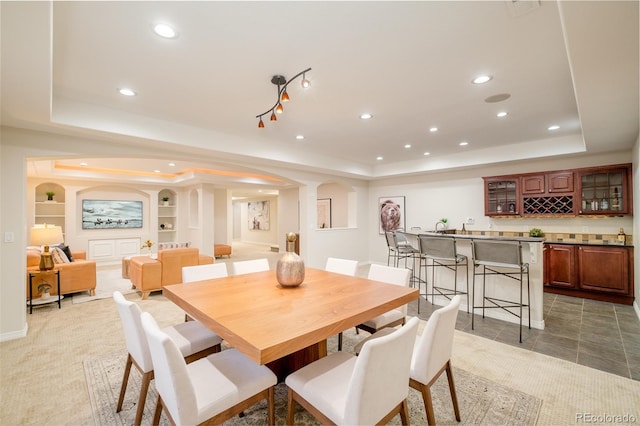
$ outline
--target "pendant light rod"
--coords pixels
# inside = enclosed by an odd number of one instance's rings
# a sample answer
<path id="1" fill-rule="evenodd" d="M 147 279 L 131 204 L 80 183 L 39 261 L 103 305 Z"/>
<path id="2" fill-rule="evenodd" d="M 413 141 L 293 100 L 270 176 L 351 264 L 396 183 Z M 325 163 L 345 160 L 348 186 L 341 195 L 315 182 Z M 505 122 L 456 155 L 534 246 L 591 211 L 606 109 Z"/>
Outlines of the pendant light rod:
<path id="1" fill-rule="evenodd" d="M 308 72 L 313 68 L 308 68 L 303 70 L 287 81 L 285 77 L 281 75 L 274 75 L 271 80 L 272 83 L 278 86 L 277 93 L 277 99 L 275 104 L 270 108 L 261 114 L 255 116 L 259 119 L 259 127 L 263 129 L 264 123 L 261 127 L 260 123 L 262 123 L 262 117 L 272 112 L 272 116 L 279 104 L 281 106 L 281 99 L 282 93 L 286 91 L 287 86 L 293 81 L 299 77 L 304 75 Z M 307 88 L 308 86 L 308 81 L 303 76 L 303 80 L 307 82 Z"/>

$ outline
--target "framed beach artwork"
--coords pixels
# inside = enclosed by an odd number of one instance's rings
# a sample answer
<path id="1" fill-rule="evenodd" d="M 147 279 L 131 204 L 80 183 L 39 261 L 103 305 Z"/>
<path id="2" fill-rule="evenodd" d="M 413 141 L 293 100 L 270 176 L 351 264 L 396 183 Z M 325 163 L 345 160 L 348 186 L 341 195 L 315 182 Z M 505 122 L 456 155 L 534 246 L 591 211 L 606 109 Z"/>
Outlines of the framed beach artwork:
<path id="1" fill-rule="evenodd" d="M 267 199 L 266 201 L 248 202 L 248 230 L 270 230 L 270 207 L 269 202 Z"/>
<path id="2" fill-rule="evenodd" d="M 379 233 L 383 234 L 388 231 L 402 230 L 405 229 L 405 196 L 394 196 L 392 197 L 380 197 L 378 203 Z"/>
<path id="3" fill-rule="evenodd" d="M 141 201 L 98 200 L 90 200 L 86 199 L 82 201 L 82 229 L 111 229 L 134 228 L 142 228 L 143 205 Z"/>
<path id="4" fill-rule="evenodd" d="M 332 223 L 331 198 L 327 198 L 323 199 L 317 199 L 317 228 L 319 229 L 332 228 Z"/>

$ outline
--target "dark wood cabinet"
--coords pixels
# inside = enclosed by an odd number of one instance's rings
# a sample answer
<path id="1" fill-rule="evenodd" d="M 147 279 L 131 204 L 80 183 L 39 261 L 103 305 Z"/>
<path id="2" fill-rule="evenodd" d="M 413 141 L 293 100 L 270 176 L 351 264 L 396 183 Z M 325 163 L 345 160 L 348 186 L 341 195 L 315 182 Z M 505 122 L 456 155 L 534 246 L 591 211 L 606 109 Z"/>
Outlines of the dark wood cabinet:
<path id="1" fill-rule="evenodd" d="M 564 288 L 577 288 L 577 280 L 575 263 L 576 257 L 576 246 L 571 245 L 551 244 L 545 245 L 545 269 L 544 286 L 554 286 Z"/>
<path id="2" fill-rule="evenodd" d="M 485 187 L 485 216 L 519 216 L 554 217 L 584 215 L 632 215 L 632 171 L 631 164 L 618 165 L 524 174 L 484 177 Z"/>
<path id="3" fill-rule="evenodd" d="M 484 178 L 485 184 L 485 215 L 490 216 L 514 216 L 518 215 L 518 205 L 520 197 L 519 188 L 519 179 L 517 176 L 505 177 L 500 177 Z"/>
<path id="4" fill-rule="evenodd" d="M 574 173 L 570 171 L 561 171 L 559 172 L 551 172 L 546 175 L 547 188 L 547 192 L 551 194 L 560 193 L 574 193 Z"/>
<path id="5" fill-rule="evenodd" d="M 634 298 L 633 271 L 633 248 L 626 246 L 612 246 L 553 244 L 545 244 L 544 265 L 543 271 L 545 292 L 567 295 L 623 304 L 632 305 Z"/>
<path id="6" fill-rule="evenodd" d="M 632 214 L 632 201 L 631 168 L 630 164 L 586 169 L 581 169 L 578 175 L 577 181 L 579 186 L 578 191 L 580 207 L 579 214 L 584 215 L 625 215 Z"/>
<path id="7" fill-rule="evenodd" d="M 580 288 L 584 290 L 590 290 L 609 293 L 625 295 L 629 294 L 630 285 L 629 278 L 630 267 L 629 260 L 629 250 L 625 248 L 621 247 L 587 246 L 578 246 L 579 284 Z"/>
<path id="8" fill-rule="evenodd" d="M 545 176 L 542 174 L 538 175 L 527 175 L 521 177 L 522 186 L 521 195 L 542 194 L 545 192 Z"/>

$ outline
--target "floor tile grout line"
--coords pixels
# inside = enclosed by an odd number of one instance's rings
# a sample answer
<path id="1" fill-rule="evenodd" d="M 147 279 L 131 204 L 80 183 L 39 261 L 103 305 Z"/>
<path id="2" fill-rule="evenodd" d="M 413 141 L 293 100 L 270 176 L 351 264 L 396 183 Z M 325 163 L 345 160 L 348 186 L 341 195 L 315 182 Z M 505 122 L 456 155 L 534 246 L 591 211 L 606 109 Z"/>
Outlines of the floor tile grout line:
<path id="1" fill-rule="evenodd" d="M 614 305 L 612 303 L 612 306 L 616 320 L 617 330 L 618 328 L 618 334 L 620 337 L 622 344 L 622 348 L 629 376 L 627 377 L 632 378 L 631 368 L 630 365 L 629 361 L 629 357 L 627 353 L 625 342 L 621 332 L 620 323 L 618 317 L 618 313 L 616 310 Z"/>

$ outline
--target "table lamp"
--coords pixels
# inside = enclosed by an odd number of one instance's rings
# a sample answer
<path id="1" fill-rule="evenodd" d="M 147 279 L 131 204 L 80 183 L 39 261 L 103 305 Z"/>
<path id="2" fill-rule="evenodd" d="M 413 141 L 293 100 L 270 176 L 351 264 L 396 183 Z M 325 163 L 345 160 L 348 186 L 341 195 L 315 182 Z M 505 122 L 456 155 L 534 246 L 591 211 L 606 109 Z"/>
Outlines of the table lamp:
<path id="1" fill-rule="evenodd" d="M 31 229 L 30 240 L 32 245 L 40 246 L 44 246 L 44 251 L 41 255 L 39 269 L 42 271 L 50 270 L 54 268 L 54 264 L 52 256 L 48 249 L 50 245 L 62 243 L 64 241 L 61 226 L 56 226 L 44 224 L 45 225 L 36 225 Z"/>

